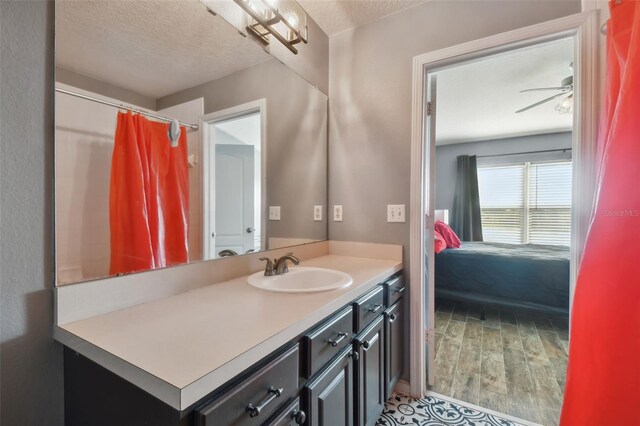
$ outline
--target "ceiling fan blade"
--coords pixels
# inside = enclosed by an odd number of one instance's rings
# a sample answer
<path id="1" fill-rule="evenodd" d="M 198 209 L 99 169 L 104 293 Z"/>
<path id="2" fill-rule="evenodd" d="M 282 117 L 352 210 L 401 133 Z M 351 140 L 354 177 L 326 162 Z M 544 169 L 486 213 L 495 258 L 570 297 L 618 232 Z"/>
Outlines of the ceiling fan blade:
<path id="1" fill-rule="evenodd" d="M 567 86 L 562 86 L 560 87 L 551 87 L 535 88 L 525 89 L 520 91 L 520 93 L 530 92 L 537 91 L 541 91 L 558 90 L 562 90 L 566 91 L 571 89 Z"/>
<path id="2" fill-rule="evenodd" d="M 524 108 L 517 111 L 515 112 L 518 113 L 524 112 L 545 103 L 550 101 L 561 96 L 563 96 L 567 94 L 567 92 L 563 92 L 558 94 L 557 94 L 530 105 Z"/>

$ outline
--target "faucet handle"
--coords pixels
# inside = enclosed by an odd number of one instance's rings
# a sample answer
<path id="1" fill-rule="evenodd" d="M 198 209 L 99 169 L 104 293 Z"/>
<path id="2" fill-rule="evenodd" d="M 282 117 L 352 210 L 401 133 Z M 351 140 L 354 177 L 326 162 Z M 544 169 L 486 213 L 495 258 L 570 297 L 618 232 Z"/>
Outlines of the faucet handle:
<path id="1" fill-rule="evenodd" d="M 262 257 L 258 259 L 261 261 L 266 261 L 264 276 L 271 276 L 275 275 L 274 268 L 274 261 L 271 259 L 267 257 Z"/>

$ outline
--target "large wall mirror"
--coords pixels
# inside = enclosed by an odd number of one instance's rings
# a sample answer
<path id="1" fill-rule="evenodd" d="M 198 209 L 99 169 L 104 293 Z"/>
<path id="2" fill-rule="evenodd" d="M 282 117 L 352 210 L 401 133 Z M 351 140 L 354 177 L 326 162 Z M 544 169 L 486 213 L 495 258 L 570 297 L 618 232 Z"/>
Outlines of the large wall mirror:
<path id="1" fill-rule="evenodd" d="M 56 75 L 55 117 L 56 239 L 57 281 L 60 285 L 311 242 L 327 239 L 327 96 L 263 50 L 260 45 L 211 12 L 199 0 L 155 1 L 57 0 L 55 14 L 55 53 Z"/>

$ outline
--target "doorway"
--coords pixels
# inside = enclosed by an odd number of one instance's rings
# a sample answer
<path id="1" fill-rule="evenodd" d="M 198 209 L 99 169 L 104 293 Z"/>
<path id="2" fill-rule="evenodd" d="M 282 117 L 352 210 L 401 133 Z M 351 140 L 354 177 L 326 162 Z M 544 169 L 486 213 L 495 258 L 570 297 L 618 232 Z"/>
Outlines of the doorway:
<path id="1" fill-rule="evenodd" d="M 592 199 L 597 115 L 596 95 L 598 91 L 596 70 L 597 56 L 597 21 L 595 13 L 584 13 L 499 35 L 414 57 L 414 85 L 412 133 L 410 272 L 411 288 L 411 340 L 410 384 L 412 396 L 421 396 L 429 391 L 428 386 L 435 384 L 436 324 L 435 319 L 434 250 L 436 147 L 437 81 L 430 78 L 430 72 L 464 62 L 512 50 L 568 37 L 572 37 L 575 50 L 574 73 L 574 95 L 576 102 L 573 113 L 574 127 L 571 137 L 572 159 L 572 190 L 570 272 L 569 306 L 571 300 L 577 267 L 587 230 Z"/>
<path id="2" fill-rule="evenodd" d="M 573 37 L 567 37 L 494 54 L 428 71 L 427 77 L 437 106 L 434 111 L 436 132 L 435 144 L 434 279 L 435 342 L 433 391 L 469 403 L 527 420 L 551 426 L 558 423 L 562 401 L 567 361 L 570 272 L 573 103 Z"/>
<path id="3" fill-rule="evenodd" d="M 204 134 L 203 139 L 203 179 L 205 183 L 203 248 L 206 258 L 215 258 L 248 253 L 261 250 L 263 245 L 264 237 L 263 197 L 265 137 L 265 101 L 256 101 L 207 115 L 203 119 Z"/>

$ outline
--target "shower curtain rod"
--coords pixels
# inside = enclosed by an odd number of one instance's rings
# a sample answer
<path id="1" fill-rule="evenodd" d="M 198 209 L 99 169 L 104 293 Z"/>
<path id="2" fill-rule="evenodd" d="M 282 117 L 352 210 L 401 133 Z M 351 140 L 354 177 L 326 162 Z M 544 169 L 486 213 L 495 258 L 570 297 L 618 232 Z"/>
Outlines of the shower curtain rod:
<path id="1" fill-rule="evenodd" d="M 105 105 L 137 112 L 138 113 L 152 118 L 166 122 L 170 122 L 174 120 L 173 119 L 165 117 L 148 112 L 143 111 L 139 109 L 128 106 L 107 101 L 89 96 L 70 91 L 60 88 L 56 87 L 55 91 L 76 97 Z M 198 130 L 199 126 L 194 124 L 185 123 L 179 120 L 179 124 L 194 130 Z"/>
<path id="2" fill-rule="evenodd" d="M 548 150 L 530 151 L 524 152 L 508 153 L 504 154 L 488 155 L 476 156 L 476 158 L 500 157 L 503 156 L 519 155 L 534 154 L 542 153 L 557 152 L 565 152 L 570 151 L 573 149 L 571 148 L 565 148 L 561 149 L 552 149 Z"/>

